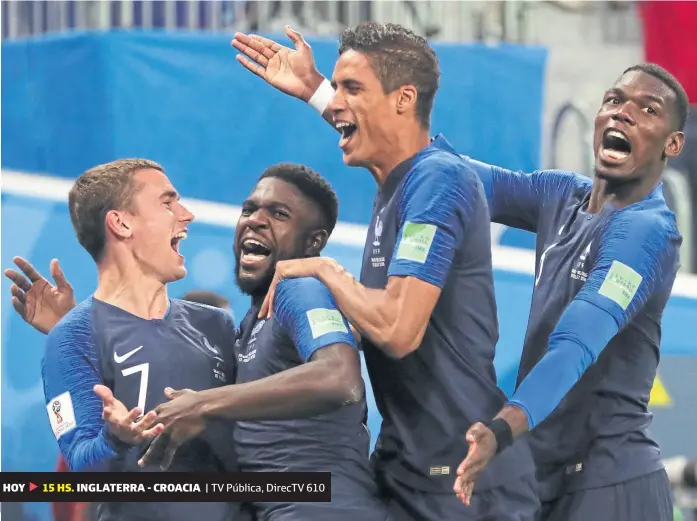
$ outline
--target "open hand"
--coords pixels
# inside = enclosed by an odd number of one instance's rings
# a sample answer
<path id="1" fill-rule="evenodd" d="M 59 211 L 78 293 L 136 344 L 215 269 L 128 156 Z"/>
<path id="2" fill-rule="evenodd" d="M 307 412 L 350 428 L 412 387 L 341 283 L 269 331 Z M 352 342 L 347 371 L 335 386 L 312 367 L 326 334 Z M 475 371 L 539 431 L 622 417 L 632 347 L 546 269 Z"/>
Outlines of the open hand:
<path id="1" fill-rule="evenodd" d="M 268 319 L 272 317 L 273 303 L 278 283 L 282 280 L 287 279 L 310 277 L 321 278 L 322 270 L 331 269 L 341 273 L 346 270 L 333 259 L 326 257 L 313 257 L 308 258 L 281 261 L 277 262 L 275 269 L 275 274 L 265 298 L 258 314 L 258 318 L 266 317 Z"/>
<path id="2" fill-rule="evenodd" d="M 76 305 L 73 288 L 67 280 L 56 258 L 52 260 L 50 266 L 50 272 L 55 283 L 55 287 L 38 272 L 32 264 L 19 256 L 12 259 L 23 274 L 9 268 L 3 273 L 14 283 L 11 287 L 12 303 L 15 310 L 26 322 L 39 331 L 46 334 Z"/>
<path id="3" fill-rule="evenodd" d="M 310 45 L 306 42 L 300 33 L 286 26 L 286 34 L 294 44 L 295 50 L 283 46 L 272 40 L 256 35 L 247 35 L 243 33 L 235 33 L 231 45 L 241 53 L 236 58 L 244 67 L 282 92 L 302 100 L 307 103 L 325 78 L 317 71 Z"/>
<path id="4" fill-rule="evenodd" d="M 109 427 L 110 432 L 122 442 L 131 445 L 138 445 L 148 439 L 155 438 L 162 430 L 160 425 L 152 426 L 157 416 L 153 411 L 142 417 L 143 411 L 137 407 L 129 411 L 123 403 L 114 397 L 112 390 L 103 385 L 95 385 L 94 391 L 103 401 L 103 420 Z"/>
<path id="5" fill-rule="evenodd" d="M 496 453 L 497 447 L 497 442 L 494 433 L 487 427 L 481 423 L 474 423 L 466 433 L 466 439 L 469 445 L 468 453 L 465 459 L 460 465 L 457 470 L 457 477 L 454 486 L 454 490 L 459 499 L 466 505 L 470 505 L 472 494 L 476 479 L 479 474 L 486 466 Z"/>

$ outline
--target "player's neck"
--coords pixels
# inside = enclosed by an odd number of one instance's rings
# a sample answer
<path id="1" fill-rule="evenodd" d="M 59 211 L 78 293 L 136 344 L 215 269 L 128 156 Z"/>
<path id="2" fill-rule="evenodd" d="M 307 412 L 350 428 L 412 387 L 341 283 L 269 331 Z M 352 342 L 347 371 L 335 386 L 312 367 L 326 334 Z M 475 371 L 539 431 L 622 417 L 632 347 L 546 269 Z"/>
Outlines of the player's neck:
<path id="1" fill-rule="evenodd" d="M 419 129 L 416 134 L 412 129 L 407 129 L 403 132 L 398 132 L 391 141 L 382 148 L 380 160 L 372 165 L 368 168 L 378 185 L 382 186 L 391 172 L 401 163 L 413 156 L 425 148 L 430 144 L 430 139 L 428 130 Z"/>
<path id="2" fill-rule="evenodd" d="M 644 199 L 656 188 L 660 182 L 660 177 L 656 178 L 647 176 L 634 182 L 624 183 L 611 183 L 597 176 L 594 179 L 588 207 L 588 212 L 592 214 L 600 213 L 605 205 L 611 204 L 617 209 L 621 209 Z"/>
<path id="3" fill-rule="evenodd" d="M 168 306 L 168 298 L 166 285 L 153 277 L 144 273 L 140 269 L 127 268 L 116 263 L 103 263 L 98 267 L 98 287 L 94 294 L 97 299 L 117 307 L 146 320 L 155 319 L 161 319 L 165 316 Z"/>

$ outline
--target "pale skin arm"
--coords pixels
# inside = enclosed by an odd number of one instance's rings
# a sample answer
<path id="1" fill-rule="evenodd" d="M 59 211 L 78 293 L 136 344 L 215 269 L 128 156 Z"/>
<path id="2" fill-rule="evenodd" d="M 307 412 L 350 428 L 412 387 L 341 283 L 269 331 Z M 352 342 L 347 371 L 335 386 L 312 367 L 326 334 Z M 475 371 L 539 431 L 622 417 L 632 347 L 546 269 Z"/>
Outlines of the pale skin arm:
<path id="1" fill-rule="evenodd" d="M 306 259 L 282 261 L 277 264 L 275 276 L 270 289 L 260 311 L 260 316 L 270 316 L 276 288 L 279 281 L 288 278 L 315 277 L 327 286 L 334 298 L 338 307 L 357 331 L 392 358 L 403 358 L 418 348 L 423 338 L 431 315 L 441 293 L 439 288 L 414 277 L 389 277 L 387 287 L 383 290 L 366 288 L 332 259 L 320 257 Z"/>

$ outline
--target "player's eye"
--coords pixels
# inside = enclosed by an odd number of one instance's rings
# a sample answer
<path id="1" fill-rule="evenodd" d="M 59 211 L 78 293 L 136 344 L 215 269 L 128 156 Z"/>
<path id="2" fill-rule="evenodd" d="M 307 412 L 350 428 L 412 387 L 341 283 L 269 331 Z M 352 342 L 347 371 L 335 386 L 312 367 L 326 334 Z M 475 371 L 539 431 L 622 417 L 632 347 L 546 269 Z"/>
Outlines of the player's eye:
<path id="1" fill-rule="evenodd" d="M 657 113 L 652 107 L 648 107 L 645 109 L 648 114 L 653 115 L 657 115 Z"/>
<path id="2" fill-rule="evenodd" d="M 614 105 L 619 104 L 619 99 L 615 96 L 609 96 L 605 98 L 604 103 L 607 104 L 612 104 Z"/>
<path id="3" fill-rule="evenodd" d="M 248 216 L 252 214 L 253 213 L 253 209 L 252 208 L 243 206 L 241 213 L 244 216 Z"/>
<path id="4" fill-rule="evenodd" d="M 279 210 L 278 210 L 274 212 L 274 217 L 278 219 L 285 219 L 289 217 L 289 215 L 287 212 Z"/>

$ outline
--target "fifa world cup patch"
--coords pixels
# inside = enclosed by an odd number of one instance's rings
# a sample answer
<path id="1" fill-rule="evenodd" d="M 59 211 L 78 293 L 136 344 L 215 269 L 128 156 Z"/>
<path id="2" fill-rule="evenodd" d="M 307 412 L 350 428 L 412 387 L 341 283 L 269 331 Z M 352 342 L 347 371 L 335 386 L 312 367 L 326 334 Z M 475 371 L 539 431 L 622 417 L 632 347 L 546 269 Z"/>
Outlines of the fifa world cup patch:
<path id="1" fill-rule="evenodd" d="M 342 316 L 339 310 L 319 308 L 306 311 L 312 334 L 314 339 L 329 333 L 348 333 L 347 329 Z"/>
<path id="2" fill-rule="evenodd" d="M 615 260 L 612 264 L 598 292 L 616 303 L 625 311 L 634 297 L 643 278 L 640 274 L 630 267 L 620 262 Z"/>
<path id="3" fill-rule="evenodd" d="M 429 224 L 420 224 L 407 221 L 404 225 L 402 233 L 402 237 L 398 247 L 396 258 L 418 262 L 424 264 L 427 258 L 437 229 L 435 225 Z"/>
<path id="4" fill-rule="evenodd" d="M 46 406 L 52 430 L 56 439 L 76 428 L 76 421 L 71 396 L 69 392 L 65 392 L 50 400 Z"/>

